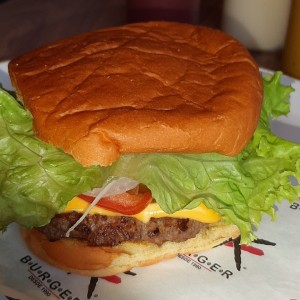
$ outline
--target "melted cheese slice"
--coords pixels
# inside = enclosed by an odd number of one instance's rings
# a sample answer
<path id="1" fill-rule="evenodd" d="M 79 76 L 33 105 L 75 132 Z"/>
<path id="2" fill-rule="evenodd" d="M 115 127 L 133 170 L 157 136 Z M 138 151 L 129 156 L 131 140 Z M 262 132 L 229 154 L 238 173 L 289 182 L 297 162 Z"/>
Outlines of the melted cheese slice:
<path id="1" fill-rule="evenodd" d="M 177 218 L 187 218 L 195 220 L 200 222 L 207 223 L 214 223 L 219 221 L 220 217 L 217 213 L 210 209 L 209 209 L 202 203 L 197 207 L 193 209 L 189 210 L 183 210 L 170 214 L 165 213 L 159 206 L 157 203 L 153 202 L 148 205 L 144 210 L 139 213 L 134 215 L 130 215 L 130 217 L 133 217 L 145 223 L 146 223 L 152 218 L 172 217 Z M 84 200 L 78 197 L 74 197 L 68 204 L 64 211 L 66 213 L 73 211 L 76 211 L 83 214 L 90 204 Z M 94 206 L 88 214 L 99 214 L 109 216 L 122 216 L 122 214 L 115 212 L 107 210 L 98 206 Z"/>

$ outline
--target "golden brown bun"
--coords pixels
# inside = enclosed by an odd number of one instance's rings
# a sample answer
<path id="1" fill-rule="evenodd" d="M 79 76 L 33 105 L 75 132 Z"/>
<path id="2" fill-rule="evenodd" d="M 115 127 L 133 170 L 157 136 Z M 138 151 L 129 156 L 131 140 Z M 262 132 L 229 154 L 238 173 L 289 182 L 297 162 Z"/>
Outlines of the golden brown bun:
<path id="1" fill-rule="evenodd" d="M 53 242 L 49 242 L 45 236 L 36 230 L 21 229 L 23 236 L 26 243 L 33 253 L 43 260 L 54 266 L 69 272 L 76 274 L 88 276 L 106 276 L 118 274 L 133 269 L 131 268 L 149 265 L 175 256 L 179 253 L 194 253 L 211 248 L 220 244 L 231 238 L 236 238 L 240 235 L 236 225 L 223 225 L 219 223 L 210 226 L 208 230 L 187 241 L 178 243 L 174 242 L 166 242 L 160 246 L 150 243 L 140 243 L 126 242 L 114 247 L 104 247 L 88 246 L 82 242 L 72 239 L 66 239 Z"/>
<path id="2" fill-rule="evenodd" d="M 257 125 L 262 101 L 261 77 L 257 66 L 247 51 L 241 44 L 224 33 L 213 29 L 185 24 L 162 22 L 152 22 L 129 25 L 91 32 L 66 39 L 38 49 L 13 60 L 9 65 L 10 76 L 18 94 L 34 117 L 34 127 L 38 137 L 64 150 L 84 165 L 110 165 L 122 153 L 163 152 L 178 152 L 191 153 L 214 152 L 232 156 L 238 154 L 249 141 Z"/>

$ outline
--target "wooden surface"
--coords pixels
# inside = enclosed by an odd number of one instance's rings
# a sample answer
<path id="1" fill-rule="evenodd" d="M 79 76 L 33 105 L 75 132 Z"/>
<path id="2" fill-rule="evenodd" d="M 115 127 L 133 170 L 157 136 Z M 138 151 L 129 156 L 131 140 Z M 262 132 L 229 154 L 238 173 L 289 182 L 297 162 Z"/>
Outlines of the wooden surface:
<path id="1" fill-rule="evenodd" d="M 127 22 L 126 5 L 128 0 L 0 0 L 0 34 L 1 38 L 0 49 L 0 61 L 8 60 L 27 51 L 60 38 L 95 29 L 123 24 Z M 222 12 L 222 0 L 202 0 L 199 13 L 199 24 L 215 28 L 220 28 Z M 280 69 L 281 56 L 280 52 L 269 53 L 257 52 L 252 52 L 252 54 L 260 66 L 272 69 Z"/>
<path id="2" fill-rule="evenodd" d="M 98 28 L 123 24 L 126 20 L 126 0 L 7 0 L 0 3 L 0 34 L 1 38 L 0 49 L 0 60 L 6 60 L 39 46 L 64 37 L 91 30 Z"/>

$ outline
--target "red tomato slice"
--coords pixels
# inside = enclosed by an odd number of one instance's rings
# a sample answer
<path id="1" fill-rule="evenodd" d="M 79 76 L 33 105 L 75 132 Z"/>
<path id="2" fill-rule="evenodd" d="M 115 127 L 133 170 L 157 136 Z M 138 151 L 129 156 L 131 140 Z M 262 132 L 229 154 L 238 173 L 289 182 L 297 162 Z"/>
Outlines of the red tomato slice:
<path id="1" fill-rule="evenodd" d="M 149 190 L 148 191 L 141 193 L 136 194 L 132 194 L 127 192 L 109 197 L 105 197 L 99 200 L 97 206 L 126 215 L 133 215 L 138 213 L 145 209 L 152 200 L 152 196 Z M 91 203 L 95 198 L 91 196 L 81 194 L 79 197 L 87 202 Z"/>

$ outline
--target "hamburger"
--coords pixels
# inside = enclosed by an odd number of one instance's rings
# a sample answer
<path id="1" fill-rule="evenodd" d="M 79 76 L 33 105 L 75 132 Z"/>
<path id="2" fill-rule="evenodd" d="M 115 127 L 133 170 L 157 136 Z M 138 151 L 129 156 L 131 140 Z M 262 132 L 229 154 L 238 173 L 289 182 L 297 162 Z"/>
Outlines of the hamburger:
<path id="1" fill-rule="evenodd" d="M 270 119 L 289 113 L 287 98 L 292 89 L 280 84 L 280 73 L 262 79 L 258 67 L 246 49 L 236 40 L 218 30 L 186 24 L 163 22 L 150 22 L 133 24 L 90 32 L 61 40 L 32 51 L 14 59 L 9 64 L 9 72 L 20 105 L 6 91 L 1 91 L 2 140 L 8 145 L 8 150 L 4 150 L 1 201 L 0 229 L 5 229 L 10 222 L 20 223 L 25 242 L 36 255 L 51 264 L 67 271 L 87 276 L 105 276 L 128 271 L 134 267 L 148 265 L 184 253 L 199 252 L 240 236 L 241 243 L 250 243 L 256 238 L 255 231 L 265 213 L 275 218 L 274 203 L 284 198 L 293 201 L 298 197 L 297 189 L 290 184 L 289 176 L 299 177 L 299 145 L 275 137 L 270 130 Z"/>

